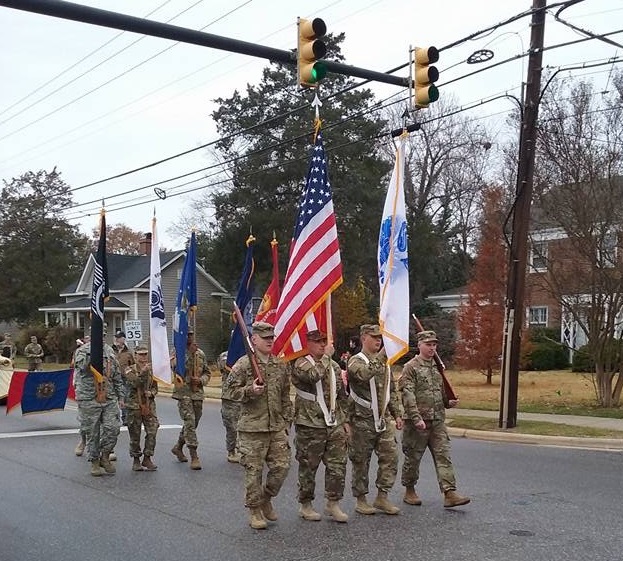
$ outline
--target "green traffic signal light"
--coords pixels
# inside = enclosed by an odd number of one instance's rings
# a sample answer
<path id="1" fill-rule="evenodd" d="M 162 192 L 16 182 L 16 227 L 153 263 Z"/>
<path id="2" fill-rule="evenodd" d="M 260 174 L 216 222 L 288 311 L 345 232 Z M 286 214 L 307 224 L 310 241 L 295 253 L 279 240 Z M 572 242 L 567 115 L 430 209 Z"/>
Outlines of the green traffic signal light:
<path id="1" fill-rule="evenodd" d="M 316 87 L 318 83 L 326 76 L 327 71 L 326 64 L 318 60 L 322 58 L 326 55 L 327 49 L 326 44 L 318 38 L 326 35 L 326 24 L 322 19 L 318 18 L 311 20 L 299 18 L 298 23 L 297 73 L 299 85 L 305 87 Z"/>

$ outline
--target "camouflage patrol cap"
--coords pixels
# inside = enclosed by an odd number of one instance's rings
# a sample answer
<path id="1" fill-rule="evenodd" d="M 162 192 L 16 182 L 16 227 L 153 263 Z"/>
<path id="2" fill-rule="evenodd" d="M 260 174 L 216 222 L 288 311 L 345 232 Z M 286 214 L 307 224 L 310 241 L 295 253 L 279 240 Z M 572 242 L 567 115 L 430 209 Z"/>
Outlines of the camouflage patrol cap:
<path id="1" fill-rule="evenodd" d="M 308 341 L 327 341 L 327 334 L 319 330 L 313 330 L 308 332 L 307 331 L 306 338 Z"/>
<path id="2" fill-rule="evenodd" d="M 370 335 L 374 337 L 378 337 L 382 336 L 381 330 L 379 325 L 373 324 L 375 325 L 369 324 L 365 324 L 360 326 L 360 336 L 366 335 Z"/>
<path id="3" fill-rule="evenodd" d="M 140 345 L 135 348 L 135 354 L 148 354 L 148 350 L 146 346 L 142 345 Z"/>
<path id="4" fill-rule="evenodd" d="M 259 321 L 252 324 L 252 333 L 262 338 L 274 337 L 274 326 L 266 322 Z"/>
<path id="5" fill-rule="evenodd" d="M 417 341 L 418 343 L 423 342 L 438 342 L 438 340 L 437 336 L 435 332 L 431 330 L 426 330 L 428 331 L 423 331 L 417 334 Z"/>

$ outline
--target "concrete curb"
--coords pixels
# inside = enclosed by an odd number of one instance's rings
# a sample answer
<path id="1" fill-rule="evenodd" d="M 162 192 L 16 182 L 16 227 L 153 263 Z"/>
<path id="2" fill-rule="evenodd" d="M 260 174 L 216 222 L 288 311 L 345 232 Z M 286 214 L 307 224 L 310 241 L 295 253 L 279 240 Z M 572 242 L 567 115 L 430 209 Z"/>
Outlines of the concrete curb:
<path id="1" fill-rule="evenodd" d="M 467 429 L 448 427 L 448 432 L 451 436 L 470 439 L 521 444 L 525 444 L 568 447 L 590 449 L 595 449 L 609 451 L 619 451 L 623 452 L 623 439 L 595 438 L 531 435 L 525 434 Z"/>

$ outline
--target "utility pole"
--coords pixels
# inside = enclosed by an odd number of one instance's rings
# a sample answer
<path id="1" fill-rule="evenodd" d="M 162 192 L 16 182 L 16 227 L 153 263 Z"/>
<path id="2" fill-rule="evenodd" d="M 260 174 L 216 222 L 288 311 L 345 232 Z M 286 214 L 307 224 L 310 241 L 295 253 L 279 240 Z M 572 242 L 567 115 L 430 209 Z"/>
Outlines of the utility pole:
<path id="1" fill-rule="evenodd" d="M 512 231 L 507 287 L 499 422 L 500 427 L 505 429 L 517 427 L 517 403 L 521 334 L 524 321 L 524 302 L 528 249 L 528 237 L 532 194 L 537 133 L 538 108 L 540 100 L 546 0 L 533 0 L 531 26 L 531 40 L 519 144 L 519 158 L 517 175 L 515 207 L 513 212 Z"/>

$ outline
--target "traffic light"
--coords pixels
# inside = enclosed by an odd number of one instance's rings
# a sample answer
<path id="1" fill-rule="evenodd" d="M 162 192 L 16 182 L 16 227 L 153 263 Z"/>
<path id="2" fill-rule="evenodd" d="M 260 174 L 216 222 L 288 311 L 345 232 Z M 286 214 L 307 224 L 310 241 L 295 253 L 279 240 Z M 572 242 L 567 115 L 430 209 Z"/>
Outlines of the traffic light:
<path id="1" fill-rule="evenodd" d="M 437 101 L 439 97 L 439 92 L 434 83 L 439 77 L 439 70 L 434 66 L 430 66 L 431 63 L 436 63 L 439 59 L 439 52 L 437 48 L 433 47 L 424 48 L 416 47 L 413 54 L 413 85 L 414 91 L 413 98 L 414 106 L 422 108 L 428 107 L 429 103 Z"/>
<path id="2" fill-rule="evenodd" d="M 323 61 L 318 60 L 325 56 L 327 51 L 326 44 L 318 39 L 326 34 L 326 24 L 322 19 L 318 18 L 311 20 L 299 18 L 298 23 L 297 71 L 299 85 L 303 87 L 317 87 L 319 81 L 323 79 L 326 75 L 326 66 Z"/>

